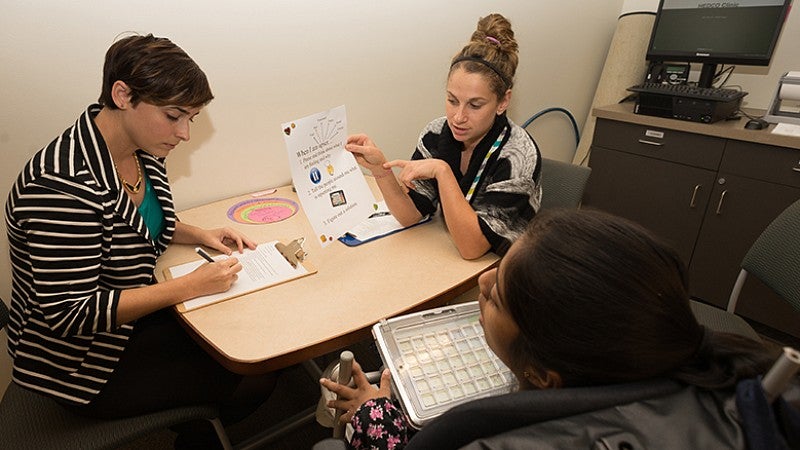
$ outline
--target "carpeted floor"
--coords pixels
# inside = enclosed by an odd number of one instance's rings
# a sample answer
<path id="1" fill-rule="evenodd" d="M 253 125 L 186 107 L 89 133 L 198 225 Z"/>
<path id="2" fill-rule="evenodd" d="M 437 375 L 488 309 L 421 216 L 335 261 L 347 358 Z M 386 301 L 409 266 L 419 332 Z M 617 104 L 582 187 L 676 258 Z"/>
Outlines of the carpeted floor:
<path id="1" fill-rule="evenodd" d="M 255 437 L 283 421 L 316 406 L 321 394 L 318 382 L 301 365 L 286 368 L 280 372 L 275 390 L 267 402 L 251 415 L 240 422 L 227 427 L 226 431 L 234 447 L 250 447 Z M 251 448 L 262 450 L 298 450 L 311 449 L 314 444 L 332 435 L 332 430 L 319 425 L 315 420 L 309 420 L 297 428 L 282 435 L 265 444 Z M 168 429 L 133 443 L 119 450 L 163 450 L 172 449 L 176 434 Z M 372 341 L 366 341 L 348 348 L 367 371 L 377 370 L 381 363 Z M 317 359 L 317 364 L 323 369 L 332 361 L 338 357 L 339 351 Z"/>

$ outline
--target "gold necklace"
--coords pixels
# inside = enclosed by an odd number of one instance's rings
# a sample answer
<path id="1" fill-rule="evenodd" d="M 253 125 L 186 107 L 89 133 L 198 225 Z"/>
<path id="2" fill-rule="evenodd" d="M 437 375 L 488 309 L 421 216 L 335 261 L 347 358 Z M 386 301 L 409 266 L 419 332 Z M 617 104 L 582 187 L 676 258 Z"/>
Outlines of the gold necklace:
<path id="1" fill-rule="evenodd" d="M 143 178 L 140 163 L 138 158 L 135 152 L 132 155 L 136 163 L 137 171 L 137 181 L 133 184 L 128 183 L 123 177 L 121 173 L 118 169 L 115 162 L 114 165 L 115 169 L 125 189 L 132 194 L 137 194 L 140 190 L 142 184 Z"/>

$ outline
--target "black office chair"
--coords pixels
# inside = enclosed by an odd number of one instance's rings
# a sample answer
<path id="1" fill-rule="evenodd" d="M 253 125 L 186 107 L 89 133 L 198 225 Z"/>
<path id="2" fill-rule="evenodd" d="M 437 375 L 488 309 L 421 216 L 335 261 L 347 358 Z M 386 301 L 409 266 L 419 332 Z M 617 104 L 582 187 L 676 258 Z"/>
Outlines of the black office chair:
<path id="1" fill-rule="evenodd" d="M 796 310 L 800 312 L 800 277 L 797 272 L 800 267 L 800 212 L 800 199 L 788 207 L 771 222 L 759 236 L 748 251 L 741 264 L 741 270 L 733 288 L 727 307 L 728 313 L 734 313 L 740 292 L 748 275 L 752 274 L 775 292 Z"/>
<path id="2" fill-rule="evenodd" d="M 694 300 L 690 300 L 690 305 L 697 321 L 709 329 L 715 331 L 739 334 L 757 341 L 761 341 L 761 338 L 755 330 L 741 317 L 727 312 L 717 307 L 702 303 Z"/>
<path id="3" fill-rule="evenodd" d="M 542 158 L 542 173 L 541 177 L 542 195 L 541 209 L 561 207 L 568 208 L 579 208 L 587 182 L 592 168 L 546 158 Z"/>
<path id="4" fill-rule="evenodd" d="M 576 165 L 569 163 L 542 157 L 541 178 L 542 196 L 540 210 L 551 208 L 579 208 L 586 185 L 592 169 L 588 167 Z M 475 286 L 452 301 L 452 303 L 457 303 L 476 300 L 479 288 Z"/>
<path id="5" fill-rule="evenodd" d="M 795 309 L 800 311 L 800 276 L 798 272 L 800 263 L 800 199 L 787 208 L 770 223 L 751 246 L 741 264 L 741 270 L 730 295 L 726 310 L 694 302 L 692 306 L 698 321 L 717 331 L 733 331 L 751 337 L 758 334 L 741 317 L 734 314 L 738 298 L 748 274 L 753 275 L 774 291 Z"/>
<path id="6" fill-rule="evenodd" d="M 672 394 L 680 390 L 678 383 L 666 380 L 652 382 L 633 383 L 624 385 L 556 389 L 515 392 L 510 394 L 480 399 L 454 407 L 439 419 L 433 421 L 417 434 L 407 448 L 432 449 L 444 449 L 459 448 L 481 438 L 492 436 L 523 427 L 532 423 L 537 423 L 564 418 L 651 398 Z M 314 450 L 338 450 L 347 448 L 342 440 L 326 439 L 314 446 Z"/>
<path id="7" fill-rule="evenodd" d="M 162 430 L 174 425 L 200 419 L 209 421 L 214 427 L 221 444 L 226 449 L 233 448 L 218 417 L 218 410 L 215 406 L 204 405 L 181 407 L 130 418 L 110 420 L 92 419 L 76 415 L 63 407 L 52 399 L 24 388 L 12 381 L 7 388 L 0 404 L 0 447 L 18 450 L 25 449 L 43 450 L 48 449 L 59 450 L 114 449 L 142 438 L 153 432 Z M 0 298 L 0 329 L 4 328 L 8 321 L 8 311 L 4 302 Z"/>
<path id="8" fill-rule="evenodd" d="M 800 352 L 785 347 L 784 353 L 764 376 L 740 381 L 735 390 L 718 392 L 690 386 L 667 379 L 660 379 L 602 386 L 523 391 L 475 400 L 455 407 L 419 431 L 407 445 L 406 450 L 424 449 L 487 448 L 574 448 L 609 449 L 686 448 L 694 446 L 721 448 L 797 448 L 800 443 L 800 412 L 782 397 L 787 390 L 795 391 L 788 397 L 797 397 L 797 388 L 790 382 L 800 367 Z M 346 443 L 339 439 L 326 439 L 316 444 L 313 450 L 345 450 Z M 675 425 L 692 430 L 694 418 L 701 418 L 697 428 L 704 436 L 675 433 Z M 719 427 L 703 426 L 703 420 L 724 420 L 730 413 L 738 417 Z M 677 416 L 663 411 L 681 411 Z M 682 424 L 680 417 L 688 418 Z M 724 411 L 718 407 L 725 403 Z"/>

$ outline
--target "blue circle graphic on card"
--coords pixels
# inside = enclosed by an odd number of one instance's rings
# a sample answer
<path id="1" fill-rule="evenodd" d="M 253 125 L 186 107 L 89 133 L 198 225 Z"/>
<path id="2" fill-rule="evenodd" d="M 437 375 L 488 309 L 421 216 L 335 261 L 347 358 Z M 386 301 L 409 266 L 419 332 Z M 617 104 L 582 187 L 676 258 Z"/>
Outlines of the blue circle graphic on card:
<path id="1" fill-rule="evenodd" d="M 310 177 L 310 181 L 314 184 L 319 184 L 321 180 L 322 176 L 322 175 L 319 169 L 315 167 L 313 167 L 310 172 L 309 177 Z"/>

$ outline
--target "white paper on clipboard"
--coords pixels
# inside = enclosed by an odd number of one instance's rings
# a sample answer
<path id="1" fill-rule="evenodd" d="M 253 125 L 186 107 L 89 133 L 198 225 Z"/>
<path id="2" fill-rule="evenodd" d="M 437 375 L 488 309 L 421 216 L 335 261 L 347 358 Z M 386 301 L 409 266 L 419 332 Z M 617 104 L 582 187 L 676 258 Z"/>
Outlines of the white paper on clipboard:
<path id="1" fill-rule="evenodd" d="M 238 278 L 228 291 L 220 293 L 198 297 L 184 302 L 176 306 L 179 312 L 186 312 L 289 281 L 311 274 L 316 273 L 315 269 L 306 262 L 298 263 L 295 268 L 277 248 L 278 240 L 261 244 L 254 250 L 246 249 L 241 254 L 237 253 L 233 254 L 242 265 L 243 269 L 238 274 Z M 206 262 L 203 258 L 186 263 L 174 266 L 165 270 L 166 278 L 176 278 L 190 273 Z M 212 259 L 221 260 L 229 257 L 225 255 L 218 255 Z"/>

